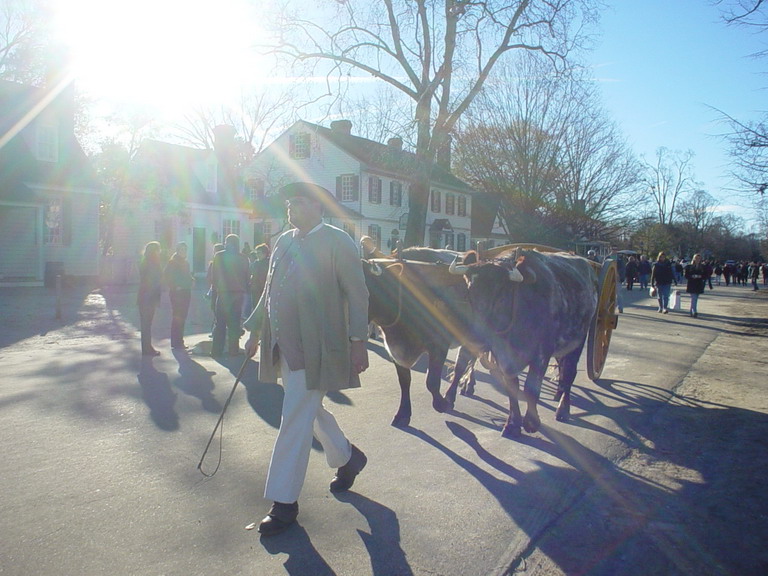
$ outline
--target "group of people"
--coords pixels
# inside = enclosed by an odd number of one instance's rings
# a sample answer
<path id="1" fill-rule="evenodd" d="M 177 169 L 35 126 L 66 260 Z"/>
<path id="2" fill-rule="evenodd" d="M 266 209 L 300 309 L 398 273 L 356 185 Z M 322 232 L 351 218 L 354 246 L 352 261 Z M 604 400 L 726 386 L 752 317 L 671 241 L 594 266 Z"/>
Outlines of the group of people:
<path id="1" fill-rule="evenodd" d="M 668 259 L 663 251 L 658 254 L 657 260 L 653 264 L 651 268 L 650 285 L 655 290 L 658 301 L 658 312 L 667 314 L 669 310 L 672 285 L 679 285 L 678 278 L 675 272 L 675 263 Z M 703 262 L 700 254 L 694 254 L 690 263 L 683 267 L 683 276 L 686 281 L 686 291 L 690 296 L 690 302 L 689 315 L 694 318 L 698 317 L 698 298 L 705 290 L 706 284 L 710 277 L 707 272 L 707 268 Z M 710 289 L 712 288 L 710 281 Z"/>
<path id="2" fill-rule="evenodd" d="M 712 289 L 712 276 L 717 274 L 717 267 L 711 262 L 702 260 L 701 254 L 694 254 L 689 263 L 682 260 L 671 260 L 663 251 L 658 254 L 656 261 L 651 263 L 645 255 L 636 256 L 631 254 L 627 260 L 623 254 L 614 253 L 610 257 L 616 261 L 619 285 L 626 285 L 626 290 L 631 291 L 637 282 L 641 289 L 649 290 L 658 299 L 658 313 L 668 314 L 673 296 L 672 287 L 685 283 L 685 292 L 690 295 L 690 306 L 688 312 L 691 317 L 698 317 L 698 299 L 708 286 Z M 617 305 L 619 312 L 623 312 L 623 299 L 621 290 L 617 290 Z"/>
<path id="3" fill-rule="evenodd" d="M 750 262 L 744 261 L 737 262 L 733 261 L 727 261 L 724 265 L 716 264 L 714 268 L 714 273 L 718 286 L 723 277 L 727 287 L 732 283 L 736 285 L 746 286 L 751 282 L 754 291 L 758 290 L 758 284 L 760 276 L 762 276 L 762 285 L 768 285 L 768 263 L 754 260 Z"/>
<path id="4" fill-rule="evenodd" d="M 214 245 L 214 257 L 209 265 L 207 277 L 210 288 L 208 293 L 214 318 L 212 355 L 218 357 L 223 356 L 225 340 L 229 338 L 229 354 L 234 355 L 241 353 L 239 341 L 243 333 L 242 320 L 250 313 L 254 302 L 258 301 L 265 283 L 270 250 L 268 244 L 261 244 L 251 251 L 249 247 L 240 252 L 238 235 L 231 234 L 225 239 L 225 243 Z M 179 242 L 173 254 L 164 266 L 161 244 L 155 240 L 145 245 L 139 267 L 139 285 L 137 301 L 139 311 L 142 355 L 155 357 L 161 353 L 152 346 L 152 325 L 156 309 L 160 304 L 163 290 L 168 289 L 172 315 L 170 333 L 171 347 L 175 350 L 186 350 L 184 331 L 191 301 L 191 295 L 195 280 L 189 267 L 187 243 Z"/>
<path id="5" fill-rule="evenodd" d="M 183 336 L 191 299 L 191 293 L 194 281 L 187 258 L 188 246 L 183 242 L 178 243 L 175 251 L 167 263 L 163 265 L 161 245 L 158 241 L 151 241 L 144 248 L 139 268 L 140 280 L 137 299 L 140 320 L 141 348 L 143 356 L 156 356 L 161 353 L 152 346 L 151 330 L 155 312 L 161 301 L 162 292 L 164 287 L 168 289 L 172 313 L 170 333 L 172 350 L 186 349 Z"/>

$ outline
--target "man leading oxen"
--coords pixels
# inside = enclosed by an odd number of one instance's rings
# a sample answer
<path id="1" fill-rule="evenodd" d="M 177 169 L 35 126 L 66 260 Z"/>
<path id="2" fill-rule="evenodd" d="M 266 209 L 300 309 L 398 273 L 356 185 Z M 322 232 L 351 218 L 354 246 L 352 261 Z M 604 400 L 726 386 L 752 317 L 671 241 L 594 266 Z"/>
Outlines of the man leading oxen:
<path id="1" fill-rule="evenodd" d="M 511 248 L 488 261 L 478 261 L 476 252 L 467 252 L 461 265 L 453 263 L 450 270 L 455 274 L 464 274 L 467 283 L 475 336 L 481 339 L 484 350 L 490 353 L 490 371 L 503 380 L 509 396 L 510 410 L 503 432 L 504 437 L 520 437 L 522 426 L 529 434 L 540 430 L 540 419 L 537 408 L 542 382 L 551 357 L 557 358 L 559 366 L 558 395 L 560 399 L 555 418 L 565 423 L 570 418 L 570 390 L 576 375 L 578 362 L 597 309 L 598 297 L 598 281 L 595 267 L 587 259 L 564 252 L 544 252 Z M 527 403 L 526 416 L 522 418 L 518 401 L 519 384 L 518 376 L 527 366 L 528 371 L 525 381 L 524 396 Z"/>

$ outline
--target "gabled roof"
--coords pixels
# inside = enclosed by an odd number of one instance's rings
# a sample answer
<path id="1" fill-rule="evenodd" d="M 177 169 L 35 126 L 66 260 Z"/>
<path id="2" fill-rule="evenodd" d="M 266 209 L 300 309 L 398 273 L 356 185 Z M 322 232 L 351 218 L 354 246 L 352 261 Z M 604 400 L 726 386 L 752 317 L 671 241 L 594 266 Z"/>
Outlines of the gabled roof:
<path id="1" fill-rule="evenodd" d="M 397 149 L 387 145 L 301 120 L 296 123 L 302 123 L 335 145 L 367 166 L 391 173 L 401 175 L 406 178 L 412 178 L 416 172 L 417 167 L 416 156 L 413 152 Z M 470 186 L 455 176 L 447 169 L 436 162 L 433 166 L 431 181 L 436 184 L 468 192 L 472 191 Z"/>
<path id="2" fill-rule="evenodd" d="M 74 134 L 72 96 L 71 91 L 65 91 L 52 98 L 46 89 L 27 86 L 0 79 L 0 168 L 0 199 L 28 201 L 36 197 L 35 187 L 63 190 L 80 189 L 99 190 L 101 186 L 94 170 Z M 36 120 L 43 111 L 56 116 L 59 121 L 58 144 L 58 162 L 38 161 L 36 153 Z"/>
<path id="3" fill-rule="evenodd" d="M 201 179 L 205 173 L 206 167 L 215 162 L 215 152 L 210 149 L 198 149 L 176 144 L 147 139 L 143 141 L 132 163 L 132 180 L 146 192 L 156 188 L 179 201 L 219 206 L 244 208 L 244 197 L 240 186 L 235 186 L 235 190 L 229 191 L 224 190 L 208 191 Z"/>

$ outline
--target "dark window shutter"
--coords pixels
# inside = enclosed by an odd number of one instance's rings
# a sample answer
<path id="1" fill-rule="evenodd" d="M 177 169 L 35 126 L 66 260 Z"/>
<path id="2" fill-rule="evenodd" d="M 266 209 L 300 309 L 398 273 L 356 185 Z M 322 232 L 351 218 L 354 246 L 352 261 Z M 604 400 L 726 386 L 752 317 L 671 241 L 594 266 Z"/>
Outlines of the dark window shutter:
<path id="1" fill-rule="evenodd" d="M 296 154 L 296 136 L 295 134 L 291 134 L 290 136 L 289 134 L 289 157 L 294 158 Z"/>
<path id="2" fill-rule="evenodd" d="M 359 198 L 360 184 L 360 179 L 358 175 L 354 175 L 356 176 L 353 176 L 353 200 L 358 202 Z"/>
<path id="3" fill-rule="evenodd" d="M 336 195 L 337 199 L 341 201 L 342 197 L 342 178 L 343 177 L 340 176 L 336 177 Z"/>
<path id="4" fill-rule="evenodd" d="M 72 203 L 71 199 L 62 199 L 62 244 L 69 247 L 72 243 Z"/>

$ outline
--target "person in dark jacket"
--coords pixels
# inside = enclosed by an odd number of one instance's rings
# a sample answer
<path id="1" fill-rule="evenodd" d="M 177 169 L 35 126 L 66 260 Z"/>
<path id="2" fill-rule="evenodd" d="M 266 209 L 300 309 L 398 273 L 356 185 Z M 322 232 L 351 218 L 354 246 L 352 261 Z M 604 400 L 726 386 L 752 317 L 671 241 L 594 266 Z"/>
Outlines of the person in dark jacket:
<path id="1" fill-rule="evenodd" d="M 637 272 L 639 282 L 641 290 L 648 290 L 649 282 L 652 270 L 652 266 L 645 255 L 641 255 L 638 265 Z"/>
<path id="2" fill-rule="evenodd" d="M 672 262 L 668 259 L 663 251 L 658 254 L 657 260 L 652 267 L 650 281 L 651 286 L 655 287 L 659 304 L 658 312 L 666 314 L 669 312 L 669 299 L 671 290 L 671 286 L 675 280 Z"/>
<path id="3" fill-rule="evenodd" d="M 137 298 L 140 320 L 140 324 L 142 355 L 149 356 L 156 356 L 160 354 L 151 344 L 151 327 L 156 309 L 160 302 L 162 290 L 163 268 L 161 262 L 161 246 L 159 242 L 153 240 L 145 246 L 139 268 L 139 274 L 140 280 Z"/>
<path id="4" fill-rule="evenodd" d="M 181 242 L 176 245 L 176 250 L 166 266 L 164 274 L 166 286 L 168 287 L 172 311 L 171 332 L 171 345 L 172 349 L 182 350 L 186 349 L 183 338 L 185 324 L 189 309 L 191 298 L 191 291 L 194 280 L 190 270 L 190 265 L 187 259 L 188 248 L 186 243 Z"/>
<path id="5" fill-rule="evenodd" d="M 225 249 L 215 254 L 212 265 L 212 281 L 216 291 L 215 318 L 211 356 L 218 357 L 223 356 L 225 339 L 228 339 L 228 351 L 230 356 L 240 355 L 239 341 L 242 334 L 241 321 L 241 315 L 246 294 L 249 288 L 250 271 L 248 258 L 240 252 L 239 237 L 233 233 L 225 238 Z"/>
<path id="6" fill-rule="evenodd" d="M 638 264 L 637 260 L 634 256 L 630 256 L 629 260 L 626 265 L 625 270 L 625 274 L 627 289 L 631 291 L 633 287 L 634 283 L 637 279 L 638 275 Z"/>
<path id="7" fill-rule="evenodd" d="M 250 264 L 251 282 L 250 287 L 254 307 L 260 298 L 267 280 L 271 250 L 267 244 L 263 243 L 256 246 L 253 251 L 255 258 Z"/>
<path id="8" fill-rule="evenodd" d="M 699 295 L 705 291 L 706 279 L 706 272 L 702 263 L 700 254 L 694 254 L 691 263 L 685 267 L 684 275 L 687 280 L 686 292 L 690 294 L 691 303 L 689 312 L 692 317 L 698 317 L 697 308 Z"/>

